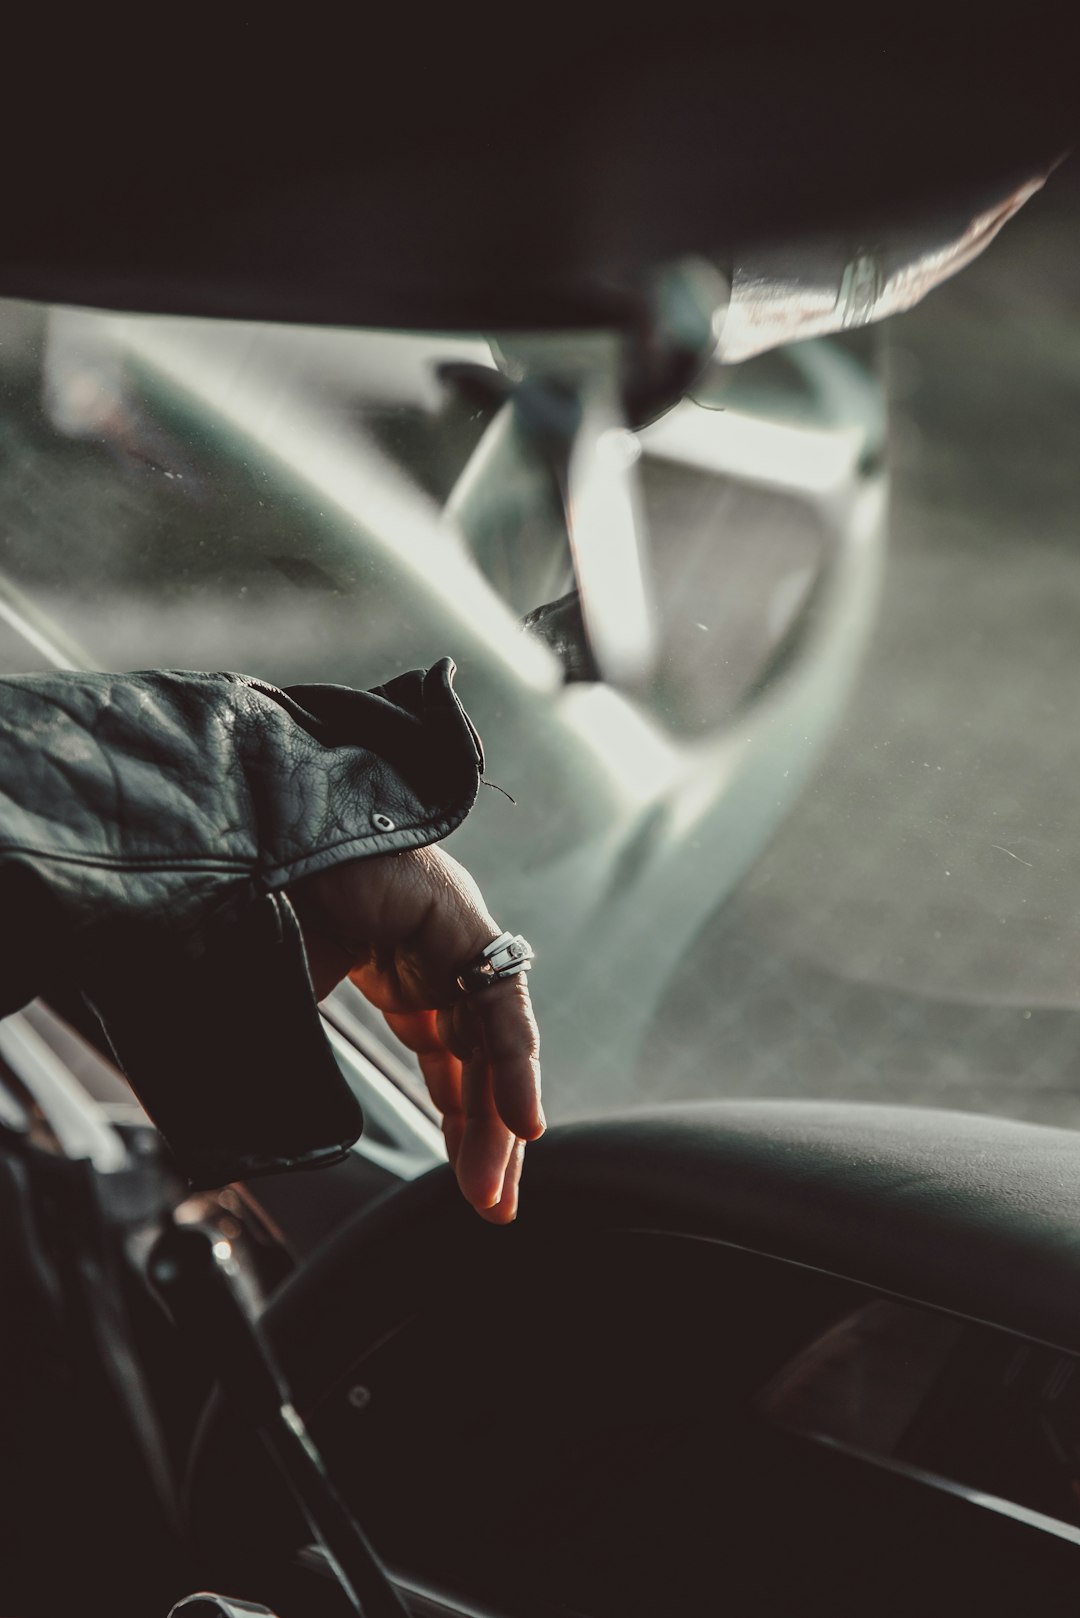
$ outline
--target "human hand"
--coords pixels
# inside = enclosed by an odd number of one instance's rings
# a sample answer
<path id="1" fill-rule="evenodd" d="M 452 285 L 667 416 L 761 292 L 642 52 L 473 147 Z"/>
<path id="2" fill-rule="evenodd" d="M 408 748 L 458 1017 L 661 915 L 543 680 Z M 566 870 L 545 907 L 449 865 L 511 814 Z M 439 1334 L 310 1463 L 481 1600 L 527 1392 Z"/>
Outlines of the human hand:
<path id="1" fill-rule="evenodd" d="M 525 1143 L 542 1135 L 545 1125 L 540 1099 L 539 1043 L 525 973 L 465 998 L 455 983 L 457 972 L 501 931 L 487 910 L 476 883 L 457 861 L 434 846 L 347 862 L 294 883 L 289 891 L 302 926 L 316 998 L 322 999 L 347 975 L 383 1014 L 395 1034 L 416 1054 L 429 1091 L 442 1116 L 447 1153 L 464 1195 L 483 1217 L 500 1225 L 515 1218 Z"/>

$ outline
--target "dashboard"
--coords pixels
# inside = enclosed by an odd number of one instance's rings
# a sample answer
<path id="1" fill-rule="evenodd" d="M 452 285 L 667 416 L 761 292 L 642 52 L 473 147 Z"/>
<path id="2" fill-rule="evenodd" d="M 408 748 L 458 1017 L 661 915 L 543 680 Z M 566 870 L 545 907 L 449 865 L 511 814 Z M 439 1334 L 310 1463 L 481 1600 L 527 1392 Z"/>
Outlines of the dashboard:
<path id="1" fill-rule="evenodd" d="M 832 1613 L 1073 1611 L 1080 1577 L 1080 1374 L 1074 1345 L 1020 1328 L 1033 1261 L 1014 1270 L 1018 1244 L 1040 1249 L 1043 1266 L 1068 1260 L 1054 1245 L 1073 1190 L 1062 1174 L 1065 1132 L 903 1109 L 736 1103 L 553 1131 L 530 1165 L 529 1212 L 510 1232 L 493 1232 L 459 1206 L 442 1170 L 383 1201 L 325 1245 L 270 1307 L 265 1321 L 334 1478 L 388 1565 L 430 1602 L 414 1610 L 545 1618 L 630 1618 L 707 1611 L 790 1613 L 813 1603 Z M 195 1457 L 190 1494 L 195 1527 L 234 1585 L 279 1600 L 310 1536 L 249 1444 L 212 1410 Z M 1054 1161 L 1053 1227 L 1037 1237 L 1038 1161 Z M 1012 1239 L 1011 1251 L 979 1205 L 979 1175 Z M 901 1255 L 922 1287 L 896 1285 Z M 267 1545 L 282 1547 L 277 1575 L 267 1567 Z M 963 1310 L 937 1296 L 948 1277 Z M 985 1246 L 998 1252 L 996 1269 L 978 1267 Z"/>

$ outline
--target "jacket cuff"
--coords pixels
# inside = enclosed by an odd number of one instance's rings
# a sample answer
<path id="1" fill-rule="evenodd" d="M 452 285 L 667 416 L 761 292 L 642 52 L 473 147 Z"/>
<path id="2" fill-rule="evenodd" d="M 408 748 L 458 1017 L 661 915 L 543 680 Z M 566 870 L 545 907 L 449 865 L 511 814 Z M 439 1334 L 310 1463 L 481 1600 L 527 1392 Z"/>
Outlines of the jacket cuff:
<path id="1" fill-rule="evenodd" d="M 108 971 L 84 977 L 83 992 L 100 1019 L 122 1070 L 163 1138 L 180 1174 L 196 1189 L 288 1169 L 320 1167 L 340 1160 L 363 1131 L 363 1112 L 331 1052 L 314 998 L 299 924 L 288 897 L 278 893 L 256 900 L 238 917 L 220 922 L 195 954 L 166 939 L 107 951 Z"/>

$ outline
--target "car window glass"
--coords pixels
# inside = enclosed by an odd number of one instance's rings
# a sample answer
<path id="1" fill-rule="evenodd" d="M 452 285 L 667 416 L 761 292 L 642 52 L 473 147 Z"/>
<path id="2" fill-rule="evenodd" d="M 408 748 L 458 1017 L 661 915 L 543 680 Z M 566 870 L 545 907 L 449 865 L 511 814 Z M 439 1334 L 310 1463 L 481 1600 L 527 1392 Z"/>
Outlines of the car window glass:
<path id="1" fill-rule="evenodd" d="M 568 533 L 565 465 L 545 449 L 530 400 L 482 334 L 423 336 L 112 316 L 8 302 L 0 306 L 0 660 L 4 672 L 59 666 L 229 668 L 284 684 L 320 679 L 364 686 L 449 653 L 459 662 L 458 687 L 486 742 L 489 777 L 517 802 L 487 790 L 451 847 L 474 870 L 499 918 L 532 939 L 551 1117 L 713 1094 L 813 1095 L 950 1104 L 1070 1123 L 1078 945 L 1072 856 L 1077 492 L 1073 446 L 1080 393 L 1071 264 L 1079 224 L 1071 191 L 1047 187 L 982 259 L 888 329 L 883 359 L 871 338 L 823 338 L 706 371 L 688 397 L 639 433 L 609 439 L 638 521 L 637 596 L 629 591 L 615 524 L 588 558 Z M 620 629 L 632 654 L 616 667 L 603 637 Z"/>

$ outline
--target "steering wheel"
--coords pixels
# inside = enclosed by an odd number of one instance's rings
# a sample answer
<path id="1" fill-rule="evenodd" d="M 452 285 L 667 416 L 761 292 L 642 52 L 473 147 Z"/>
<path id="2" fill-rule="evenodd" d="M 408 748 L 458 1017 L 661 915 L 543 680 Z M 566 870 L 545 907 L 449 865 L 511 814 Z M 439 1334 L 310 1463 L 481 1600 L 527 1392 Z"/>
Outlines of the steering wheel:
<path id="1" fill-rule="evenodd" d="M 920 1317 L 993 1323 L 993 1342 L 1038 1339 L 1069 1355 L 1080 1350 L 1080 1312 L 1071 1283 L 1080 1210 L 1080 1141 L 1073 1133 L 964 1114 L 852 1104 L 733 1102 L 680 1107 L 554 1130 L 531 1154 L 524 1216 L 509 1231 L 489 1228 L 464 1206 L 448 1171 L 439 1169 L 363 1212 L 331 1239 L 273 1300 L 262 1322 L 339 1487 L 420 1612 L 609 1615 L 703 1610 L 720 1595 L 737 1611 L 786 1611 L 805 1589 L 827 1590 L 831 1612 L 910 1612 L 925 1572 L 902 1548 L 931 1536 L 936 1599 L 959 1610 L 1062 1610 L 1076 1549 L 1019 1517 L 987 1513 L 975 1500 L 769 1420 L 763 1397 L 804 1353 L 881 1297 L 916 1301 Z M 217 1402 L 208 1410 L 192 1461 L 189 1492 L 193 1532 L 215 1560 L 214 1575 L 290 1611 L 329 1596 L 302 1548 L 309 1537 L 260 1457 Z M 920 1374 L 912 1349 L 896 1383 Z"/>

